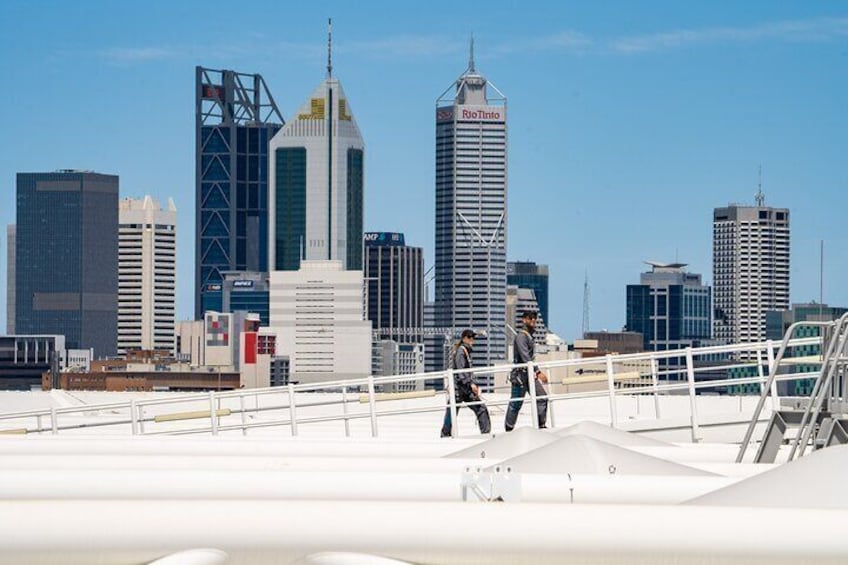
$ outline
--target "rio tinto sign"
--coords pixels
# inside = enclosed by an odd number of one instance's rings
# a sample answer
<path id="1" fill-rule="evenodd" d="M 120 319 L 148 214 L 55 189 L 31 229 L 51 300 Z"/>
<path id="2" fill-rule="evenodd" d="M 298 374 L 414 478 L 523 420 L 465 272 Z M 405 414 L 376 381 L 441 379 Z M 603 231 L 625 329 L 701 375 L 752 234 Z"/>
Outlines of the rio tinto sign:
<path id="1" fill-rule="evenodd" d="M 437 108 L 436 112 L 437 122 L 454 121 L 454 116 L 457 121 L 500 122 L 505 121 L 505 115 L 506 111 L 505 107 L 499 106 L 473 105 L 457 105 L 459 106 L 449 107 Z"/>

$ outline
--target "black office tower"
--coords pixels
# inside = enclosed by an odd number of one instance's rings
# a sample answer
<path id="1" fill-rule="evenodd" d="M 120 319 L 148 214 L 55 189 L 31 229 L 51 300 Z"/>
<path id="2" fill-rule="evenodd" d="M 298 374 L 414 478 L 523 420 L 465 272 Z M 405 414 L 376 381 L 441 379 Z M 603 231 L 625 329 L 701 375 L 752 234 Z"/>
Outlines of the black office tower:
<path id="1" fill-rule="evenodd" d="M 230 271 L 268 271 L 268 142 L 282 126 L 284 121 L 261 75 L 196 67 L 196 198 L 195 317 L 200 320 L 205 310 L 222 311 L 223 272 Z"/>
<path id="2" fill-rule="evenodd" d="M 367 296 L 366 297 L 368 318 L 382 339 L 392 339 L 403 342 L 418 342 L 422 340 L 424 308 L 424 265 L 422 248 L 405 246 L 403 233 L 372 232 L 364 234 L 365 268 Z"/>
<path id="3" fill-rule="evenodd" d="M 549 315 L 549 270 L 548 265 L 517 261 L 519 262 L 507 262 L 507 284 L 529 289 L 534 291 L 540 313 L 547 326 L 551 326 Z"/>
<path id="4" fill-rule="evenodd" d="M 118 234 L 119 180 L 117 176 L 83 171 L 64 170 L 53 173 L 18 173 L 17 178 L 16 307 L 15 330 L 20 335 L 65 335 L 67 348 L 93 348 L 97 357 L 115 355 L 117 346 Z"/>

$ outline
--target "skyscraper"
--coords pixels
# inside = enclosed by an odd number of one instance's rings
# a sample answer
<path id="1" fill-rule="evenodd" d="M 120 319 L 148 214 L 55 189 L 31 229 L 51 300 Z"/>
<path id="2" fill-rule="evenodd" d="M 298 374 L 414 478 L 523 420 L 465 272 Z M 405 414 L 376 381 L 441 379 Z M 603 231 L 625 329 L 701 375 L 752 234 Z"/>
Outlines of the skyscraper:
<path id="1" fill-rule="evenodd" d="M 171 350 L 174 342 L 176 274 L 176 209 L 172 200 L 168 199 L 167 208 L 163 210 L 158 202 L 149 196 L 139 199 L 126 198 L 120 201 L 119 216 L 118 341 L 118 353 L 123 354 L 131 350 Z"/>
<path id="2" fill-rule="evenodd" d="M 391 338 L 401 342 L 420 342 L 423 324 L 424 298 L 423 280 L 424 271 L 423 250 L 419 247 L 413 247 L 405 245 L 403 233 L 365 233 L 366 310 L 375 330 L 379 330 L 381 337 Z"/>
<path id="3" fill-rule="evenodd" d="M 640 284 L 627 285 L 627 308 L 626 331 L 642 333 L 644 349 L 648 351 L 665 351 L 697 346 L 700 342 L 711 339 L 711 296 L 710 287 L 703 284 L 701 275 L 687 272 L 685 263 L 668 263 L 646 262 L 652 269 L 640 275 Z"/>
<path id="4" fill-rule="evenodd" d="M 713 225 L 714 338 L 726 342 L 756 342 L 766 340 L 766 312 L 770 310 L 784 310 L 789 308 L 790 274 L 790 222 L 789 209 L 766 207 L 760 190 L 755 206 L 732 205 L 714 209 Z"/>
<path id="5" fill-rule="evenodd" d="M 436 324 L 443 327 L 470 328 L 485 334 L 475 343 L 475 363 L 480 365 L 504 362 L 506 353 L 506 240 L 507 144 L 506 97 L 476 70 L 472 42 L 468 68 L 438 99 L 436 105 L 436 155 L 435 290 Z"/>
<path id="6" fill-rule="evenodd" d="M 118 274 L 118 210 L 119 180 L 117 176 L 84 171 L 63 170 L 52 173 L 18 173 L 17 179 L 16 264 L 16 289 L 15 328 L 17 334 L 39 334 L 64 335 L 68 349 L 93 348 L 96 356 L 110 356 L 116 353 Z"/>
<path id="7" fill-rule="evenodd" d="M 539 312 L 548 326 L 550 326 L 548 305 L 549 289 L 549 269 L 547 265 L 527 261 L 507 262 L 507 284 L 533 290 L 538 306 Z"/>
<path id="8" fill-rule="evenodd" d="M 339 260 L 347 270 L 362 270 L 364 143 L 341 84 L 332 74 L 332 63 L 328 52 L 327 76 L 300 108 L 295 118 L 289 121 L 270 142 L 270 188 L 269 251 L 271 270 L 298 270 L 301 260 Z"/>
<path id="9" fill-rule="evenodd" d="M 7 263 L 7 320 L 6 329 L 7 335 L 15 335 L 15 309 L 16 295 L 15 291 L 16 231 L 16 226 L 12 224 L 7 226 L 7 255 L 6 259 Z"/>
<path id="10" fill-rule="evenodd" d="M 200 320 L 205 310 L 221 311 L 223 271 L 268 271 L 268 142 L 282 126 L 284 121 L 264 80 L 261 75 L 196 67 L 196 200 L 195 317 Z"/>

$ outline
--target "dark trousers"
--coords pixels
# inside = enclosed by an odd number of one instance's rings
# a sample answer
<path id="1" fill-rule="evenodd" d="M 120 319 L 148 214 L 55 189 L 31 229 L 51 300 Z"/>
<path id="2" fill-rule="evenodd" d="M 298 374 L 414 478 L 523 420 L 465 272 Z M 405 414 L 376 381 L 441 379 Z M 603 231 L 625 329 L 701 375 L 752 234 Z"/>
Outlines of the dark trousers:
<path id="1" fill-rule="evenodd" d="M 507 410 L 505 422 L 505 430 L 510 432 L 514 428 L 520 411 L 523 405 L 523 398 L 529 391 L 528 377 L 526 372 L 518 378 L 518 382 L 513 380 L 511 392 L 511 401 Z M 547 399 L 539 397 L 548 395 L 541 382 L 534 378 L 535 388 L 535 393 L 537 397 L 537 407 L 539 428 L 546 427 L 547 407 Z"/>
<path id="2" fill-rule="evenodd" d="M 491 430 L 491 426 L 489 413 L 485 405 L 481 404 L 467 406 L 476 414 L 478 426 L 481 434 L 488 434 Z M 458 386 L 456 393 L 456 407 L 458 412 L 463 403 L 470 402 L 479 402 L 480 398 L 474 395 L 470 387 L 462 387 Z M 451 409 L 448 405 L 445 415 L 441 432 L 441 437 L 447 437 L 451 435 L 452 430 Z"/>

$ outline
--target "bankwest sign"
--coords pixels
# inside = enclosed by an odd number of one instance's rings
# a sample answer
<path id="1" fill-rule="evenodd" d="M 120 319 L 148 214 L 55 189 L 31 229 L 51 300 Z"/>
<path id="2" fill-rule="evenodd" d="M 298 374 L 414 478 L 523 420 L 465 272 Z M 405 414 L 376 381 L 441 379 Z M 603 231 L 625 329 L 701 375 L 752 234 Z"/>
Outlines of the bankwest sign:
<path id="1" fill-rule="evenodd" d="M 505 108 L 501 106 L 467 105 L 454 106 L 456 107 L 437 108 L 437 121 L 452 121 L 455 115 L 456 121 L 502 122 L 505 121 Z"/>

